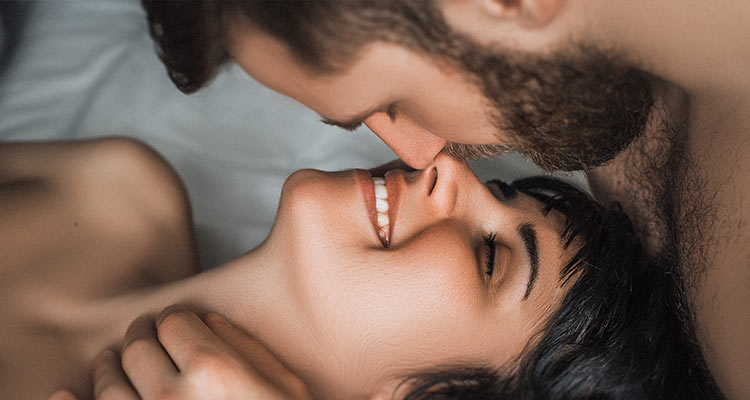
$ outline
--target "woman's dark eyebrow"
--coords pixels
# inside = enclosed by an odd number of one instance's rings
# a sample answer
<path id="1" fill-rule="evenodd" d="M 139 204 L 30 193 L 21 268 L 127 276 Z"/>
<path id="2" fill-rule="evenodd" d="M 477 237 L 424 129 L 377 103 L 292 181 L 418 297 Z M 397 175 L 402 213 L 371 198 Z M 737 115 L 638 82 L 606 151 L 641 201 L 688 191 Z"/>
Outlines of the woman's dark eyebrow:
<path id="1" fill-rule="evenodd" d="M 532 223 L 526 222 L 518 226 L 517 230 L 524 244 L 529 260 L 529 278 L 523 300 L 526 300 L 529 296 L 538 277 L 539 263 L 539 259 L 537 233 Z"/>

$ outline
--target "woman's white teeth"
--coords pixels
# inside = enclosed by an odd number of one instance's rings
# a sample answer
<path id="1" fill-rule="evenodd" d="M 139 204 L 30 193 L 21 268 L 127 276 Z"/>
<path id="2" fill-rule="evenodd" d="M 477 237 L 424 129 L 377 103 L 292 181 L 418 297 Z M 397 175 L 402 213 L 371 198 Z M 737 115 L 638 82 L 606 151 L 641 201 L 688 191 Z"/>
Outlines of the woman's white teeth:
<path id="1" fill-rule="evenodd" d="M 377 223 L 379 227 L 389 226 L 388 225 L 389 223 L 389 219 L 387 215 L 383 213 L 379 212 L 377 214 Z"/>
<path id="2" fill-rule="evenodd" d="M 389 209 L 388 198 L 388 194 L 384 178 L 377 177 L 373 177 L 374 190 L 375 196 L 376 220 L 380 240 L 384 247 L 389 247 L 390 243 L 390 221 L 387 213 Z"/>
<path id="3" fill-rule="evenodd" d="M 376 211 L 380 213 L 384 213 L 384 212 L 388 211 L 389 206 L 387 200 L 378 198 L 376 198 Z"/>
<path id="4" fill-rule="evenodd" d="M 379 182 L 374 180 L 375 195 L 376 199 L 380 199 L 384 200 L 388 198 L 388 195 L 384 180 L 383 183 L 379 183 Z"/>
<path id="5" fill-rule="evenodd" d="M 389 209 L 387 188 L 386 188 L 384 178 L 374 177 L 373 179 L 376 205 L 377 220 L 377 224 L 379 228 L 387 227 L 389 224 L 389 219 L 386 213 Z"/>

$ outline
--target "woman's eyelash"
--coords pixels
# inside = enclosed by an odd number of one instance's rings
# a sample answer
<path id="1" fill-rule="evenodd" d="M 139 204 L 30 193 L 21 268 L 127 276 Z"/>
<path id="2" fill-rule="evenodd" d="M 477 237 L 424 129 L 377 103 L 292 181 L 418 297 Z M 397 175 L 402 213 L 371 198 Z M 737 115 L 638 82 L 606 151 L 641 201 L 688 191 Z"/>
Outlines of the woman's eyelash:
<path id="1" fill-rule="evenodd" d="M 495 243 L 496 233 L 490 233 L 484 237 L 484 245 L 486 253 L 486 257 L 485 274 L 489 277 L 491 277 L 494 271 L 495 263 L 496 244 Z"/>

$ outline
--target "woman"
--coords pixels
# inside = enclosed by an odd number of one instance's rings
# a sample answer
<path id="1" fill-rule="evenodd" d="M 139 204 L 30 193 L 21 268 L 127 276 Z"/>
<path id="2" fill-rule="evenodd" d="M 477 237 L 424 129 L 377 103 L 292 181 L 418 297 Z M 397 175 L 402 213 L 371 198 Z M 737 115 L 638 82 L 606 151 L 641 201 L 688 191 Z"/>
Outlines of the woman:
<path id="1" fill-rule="evenodd" d="M 500 182 L 481 184 L 466 165 L 441 155 L 423 172 L 389 171 L 382 180 L 361 169 L 331 173 L 307 170 L 294 173 L 285 184 L 273 229 L 264 244 L 222 267 L 197 275 L 189 206 L 178 178 L 163 160 L 147 147 L 123 138 L 71 143 L 7 144 L 0 147 L 4 256 L 0 294 L 4 321 L 0 333 L 0 386 L 14 398 L 41 398 L 60 386 L 87 393 L 87 364 L 102 348 L 118 344 L 131 319 L 178 302 L 220 313 L 255 338 L 304 381 L 315 398 L 427 397 L 431 396 L 529 398 L 690 396 L 692 387 L 678 384 L 691 374 L 677 316 L 670 311 L 671 280 L 643 259 L 627 219 L 616 209 L 607 211 L 567 184 L 544 178 L 522 180 L 510 186 Z"/>

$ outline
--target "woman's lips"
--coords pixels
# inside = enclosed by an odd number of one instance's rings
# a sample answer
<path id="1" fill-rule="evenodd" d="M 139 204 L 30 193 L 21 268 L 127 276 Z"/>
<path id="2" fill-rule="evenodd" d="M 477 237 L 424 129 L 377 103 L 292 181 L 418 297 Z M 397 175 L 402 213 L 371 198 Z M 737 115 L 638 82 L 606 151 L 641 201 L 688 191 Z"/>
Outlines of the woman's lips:
<path id="1" fill-rule="evenodd" d="M 373 178 L 369 171 L 362 170 L 355 170 L 356 180 L 362 192 L 366 210 L 376 234 L 384 248 L 390 246 L 390 218 L 387 210 L 389 206 L 387 198 L 387 190 L 385 186 L 376 183 L 375 180 L 382 180 L 382 178 Z M 383 212 L 378 212 L 378 208 L 386 210 Z"/>
<path id="2" fill-rule="evenodd" d="M 366 209 L 376 233 L 382 245 L 386 248 L 390 246 L 396 212 L 396 207 L 398 199 L 400 195 L 400 185 L 397 179 L 392 178 L 393 174 L 386 173 L 386 178 L 374 177 L 367 171 L 361 170 L 355 170 L 355 174 L 359 185 L 363 194 Z"/>
<path id="3" fill-rule="evenodd" d="M 385 184 L 388 194 L 388 208 L 387 213 L 389 221 L 388 240 L 387 242 L 389 246 L 393 237 L 395 223 L 400 203 L 399 203 L 404 183 L 405 185 L 404 171 L 399 169 L 400 170 L 392 170 L 385 173 Z"/>

